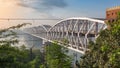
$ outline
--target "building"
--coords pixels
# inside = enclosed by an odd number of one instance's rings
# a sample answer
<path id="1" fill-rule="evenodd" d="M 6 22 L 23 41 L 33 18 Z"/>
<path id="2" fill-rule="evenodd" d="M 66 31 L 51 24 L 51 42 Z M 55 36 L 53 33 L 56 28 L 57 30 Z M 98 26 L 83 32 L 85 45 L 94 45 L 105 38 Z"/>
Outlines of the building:
<path id="1" fill-rule="evenodd" d="M 109 23 L 110 22 L 116 21 L 118 13 L 119 11 L 120 13 L 120 6 L 115 6 L 117 7 L 108 8 L 106 11 L 106 19 Z"/>

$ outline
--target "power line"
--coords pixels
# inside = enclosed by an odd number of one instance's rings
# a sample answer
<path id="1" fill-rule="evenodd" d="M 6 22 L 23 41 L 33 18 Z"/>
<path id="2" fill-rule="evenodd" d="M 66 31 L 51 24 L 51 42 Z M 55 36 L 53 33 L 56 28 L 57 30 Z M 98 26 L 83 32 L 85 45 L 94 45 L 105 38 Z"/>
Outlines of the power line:
<path id="1" fill-rule="evenodd" d="M 47 18 L 0 18 L 0 20 L 61 20 L 63 19 L 59 19 L 55 18 L 57 19 Z"/>

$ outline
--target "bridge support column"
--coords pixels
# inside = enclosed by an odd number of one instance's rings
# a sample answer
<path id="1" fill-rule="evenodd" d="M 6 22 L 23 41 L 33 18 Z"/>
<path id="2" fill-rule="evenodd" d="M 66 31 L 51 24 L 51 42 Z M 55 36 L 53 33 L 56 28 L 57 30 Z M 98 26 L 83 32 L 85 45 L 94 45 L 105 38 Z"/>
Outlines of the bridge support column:
<path id="1" fill-rule="evenodd" d="M 48 40 L 47 42 L 47 40 L 43 40 L 42 43 L 43 45 L 47 45 Z"/>

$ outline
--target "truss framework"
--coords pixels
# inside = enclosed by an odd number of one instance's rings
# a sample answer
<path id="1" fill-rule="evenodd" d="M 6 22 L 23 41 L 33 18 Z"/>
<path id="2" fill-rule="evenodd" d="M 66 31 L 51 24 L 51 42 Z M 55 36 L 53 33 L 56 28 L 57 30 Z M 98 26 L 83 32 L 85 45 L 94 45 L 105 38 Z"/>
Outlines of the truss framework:
<path id="1" fill-rule="evenodd" d="M 102 30 L 106 28 L 106 23 L 105 25 L 104 21 L 94 19 L 86 18 L 69 18 L 64 20 L 63 20 L 59 22 L 50 28 L 48 32 L 47 33 L 48 37 L 47 35 L 47 39 L 52 40 L 56 40 L 60 42 L 62 42 L 63 39 L 67 39 L 69 43 L 69 47 L 71 47 L 79 50 L 86 51 L 88 43 L 91 39 L 91 41 L 95 41 L 95 40 L 98 35 L 101 29 Z"/>
<path id="2" fill-rule="evenodd" d="M 35 27 L 27 29 L 26 32 L 39 36 L 52 41 L 56 40 L 57 41 L 60 43 L 62 43 L 64 39 L 67 39 L 68 41 L 69 47 L 71 47 L 71 48 L 85 52 L 87 49 L 88 42 L 91 40 L 91 41 L 95 41 L 96 37 L 97 38 L 100 31 L 101 30 L 105 29 L 106 27 L 107 29 L 106 23 L 105 25 L 104 21 L 94 19 L 88 18 L 82 18 L 84 17 L 80 18 L 81 17 L 77 18 L 70 18 L 63 20 L 59 22 L 53 26 L 51 27 L 47 27 L 43 25 L 39 26 L 40 27 Z"/>

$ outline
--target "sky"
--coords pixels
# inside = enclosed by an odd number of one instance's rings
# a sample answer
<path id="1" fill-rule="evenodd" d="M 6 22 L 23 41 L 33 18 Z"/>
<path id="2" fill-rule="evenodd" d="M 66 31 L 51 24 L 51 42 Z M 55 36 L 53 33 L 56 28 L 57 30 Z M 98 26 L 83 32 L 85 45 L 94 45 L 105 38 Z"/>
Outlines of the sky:
<path id="1" fill-rule="evenodd" d="M 0 0 L 0 18 L 45 18 L 43 19 L 59 18 L 61 19 L 73 17 L 83 17 L 100 18 L 105 18 L 105 13 L 107 8 L 113 7 L 116 6 L 120 6 L 120 0 Z M 0 19 L 0 28 L 2 28 L 6 26 L 10 26 L 11 25 L 12 27 L 13 23 L 13 21 L 1 21 Z M 40 24 L 54 24 L 58 21 L 38 21 L 42 23 Z M 8 23 L 8 22 L 12 22 L 12 23 Z M 14 23 L 16 23 L 15 21 Z"/>

